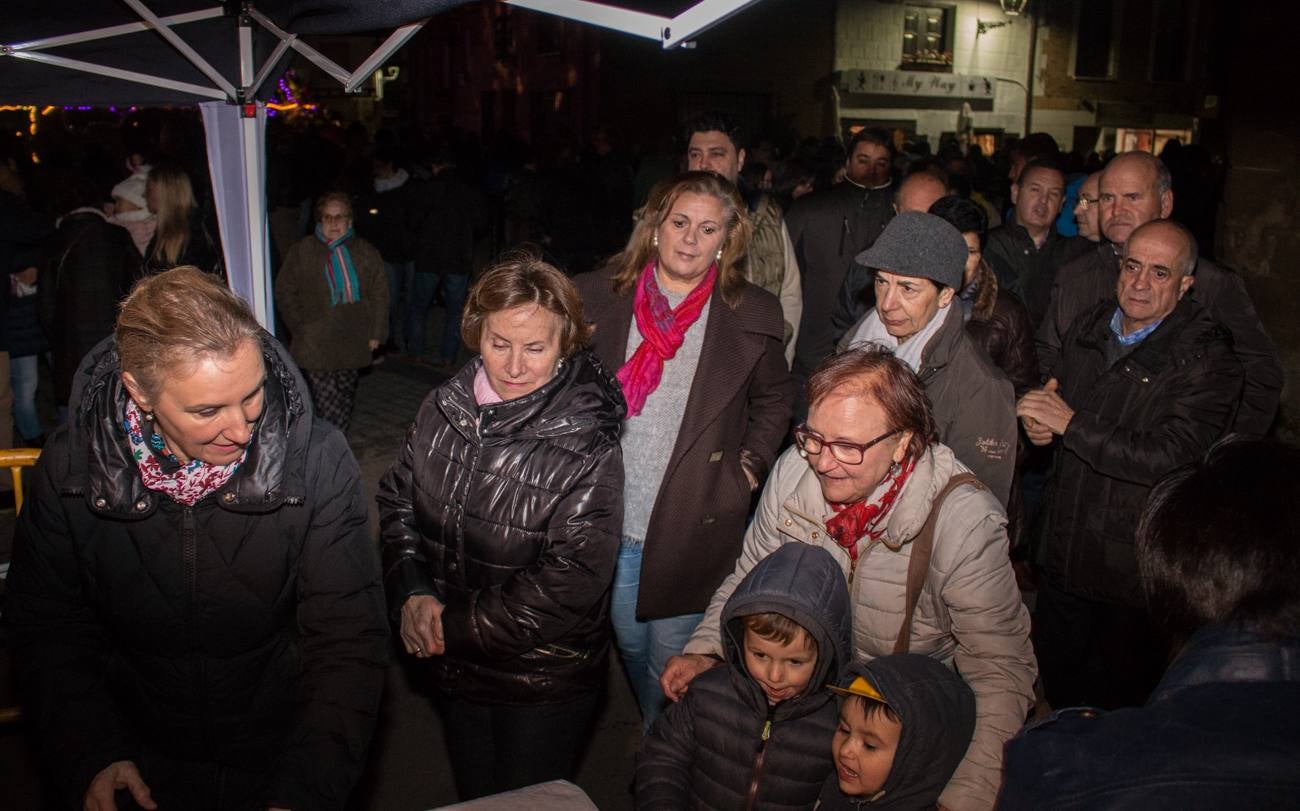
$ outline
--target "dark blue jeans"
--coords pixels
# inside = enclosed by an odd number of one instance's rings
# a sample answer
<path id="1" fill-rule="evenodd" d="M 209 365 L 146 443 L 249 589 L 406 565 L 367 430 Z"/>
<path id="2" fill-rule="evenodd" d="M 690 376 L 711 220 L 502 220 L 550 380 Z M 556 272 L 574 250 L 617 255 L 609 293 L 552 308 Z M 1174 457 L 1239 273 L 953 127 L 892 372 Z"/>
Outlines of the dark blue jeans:
<path id="1" fill-rule="evenodd" d="M 440 362 L 454 363 L 459 353 L 460 345 L 460 321 L 469 285 L 469 276 L 449 273 L 438 274 L 416 272 L 411 286 L 409 307 L 406 316 L 406 350 L 408 354 L 419 357 L 425 355 L 428 312 L 435 297 L 440 281 L 443 285 L 446 314 L 438 350 Z"/>
<path id="2" fill-rule="evenodd" d="M 587 738 L 601 696 L 597 690 L 567 703 L 526 705 L 482 704 L 440 695 L 437 700 L 459 796 L 462 801 L 552 780 L 572 778 L 581 749 Z"/>

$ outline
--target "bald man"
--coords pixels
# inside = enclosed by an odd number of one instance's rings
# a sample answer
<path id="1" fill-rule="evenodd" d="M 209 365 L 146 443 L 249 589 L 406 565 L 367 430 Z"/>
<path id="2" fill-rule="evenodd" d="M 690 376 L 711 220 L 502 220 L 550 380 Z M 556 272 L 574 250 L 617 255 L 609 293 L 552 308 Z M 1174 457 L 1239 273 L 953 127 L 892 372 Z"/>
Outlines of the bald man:
<path id="1" fill-rule="evenodd" d="M 1137 227 L 1154 220 L 1165 219 L 1172 213 L 1174 199 L 1170 174 L 1163 162 L 1148 153 L 1135 151 L 1118 155 L 1103 170 L 1099 184 L 1099 211 L 1102 240 L 1091 250 L 1060 269 L 1036 342 L 1041 370 L 1047 375 L 1059 363 L 1065 334 L 1081 314 L 1101 301 L 1113 300 L 1125 243 Z M 1245 381 L 1232 429 L 1240 433 L 1261 437 L 1269 431 L 1277 412 L 1284 376 L 1276 348 L 1264 328 L 1240 276 L 1204 257 L 1197 260 L 1196 283 L 1188 294 L 1230 331 L 1233 349 L 1244 370 Z"/>
<path id="2" fill-rule="evenodd" d="M 1031 443 L 1057 446 L 1036 553 L 1038 592 L 1033 626 L 1035 647 L 1048 702 L 1055 708 L 1090 705 L 1110 709 L 1143 704 L 1164 667 L 1163 648 L 1150 626 L 1133 548 L 1134 529 L 1151 487 L 1169 472 L 1196 459 L 1230 429 L 1243 382 L 1242 367 L 1232 349 L 1232 335 L 1188 292 L 1200 286 L 1196 241 L 1183 226 L 1167 220 L 1154 220 L 1127 230 L 1120 269 L 1113 278 L 1111 298 L 1089 306 L 1072 323 L 1046 386 L 1023 395 L 1016 410 Z"/>

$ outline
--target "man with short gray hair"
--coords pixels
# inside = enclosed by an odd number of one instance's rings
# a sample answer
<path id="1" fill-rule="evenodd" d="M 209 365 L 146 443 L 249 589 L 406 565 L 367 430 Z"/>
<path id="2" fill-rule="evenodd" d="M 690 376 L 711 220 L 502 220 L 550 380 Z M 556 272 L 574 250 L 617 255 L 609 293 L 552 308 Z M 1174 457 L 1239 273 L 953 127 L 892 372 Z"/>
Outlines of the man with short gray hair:
<path id="1" fill-rule="evenodd" d="M 1126 241 L 1136 228 L 1155 219 L 1167 219 L 1172 211 L 1174 199 L 1169 171 L 1162 161 L 1148 153 L 1135 151 L 1119 155 L 1104 168 L 1100 182 L 1100 225 L 1104 239 L 1090 251 L 1060 269 L 1042 325 L 1036 334 L 1040 368 L 1047 371 L 1058 362 L 1066 333 L 1080 314 L 1102 301 L 1112 298 Z M 1276 348 L 1266 332 L 1240 276 L 1205 257 L 1198 258 L 1196 282 L 1189 295 L 1205 307 L 1211 317 L 1223 324 L 1230 332 L 1233 350 L 1243 366 L 1245 383 L 1231 430 L 1259 437 L 1267 434 L 1277 412 L 1284 376 Z"/>
<path id="2" fill-rule="evenodd" d="M 1230 429 L 1244 377 L 1229 334 L 1188 292 L 1200 283 L 1195 240 L 1183 225 L 1156 219 L 1128 231 L 1112 298 L 1085 309 L 1066 334 L 1056 363 L 1044 370 L 1049 383 L 1023 396 L 1016 409 L 1030 441 L 1037 445 L 1057 444 L 1056 460 L 1049 481 L 1036 554 L 1039 587 L 1034 620 L 1034 638 L 1048 703 L 1057 708 L 1090 705 L 1109 709 L 1143 703 L 1164 665 L 1139 584 L 1133 532 L 1151 486 L 1171 470 L 1194 460 Z"/>

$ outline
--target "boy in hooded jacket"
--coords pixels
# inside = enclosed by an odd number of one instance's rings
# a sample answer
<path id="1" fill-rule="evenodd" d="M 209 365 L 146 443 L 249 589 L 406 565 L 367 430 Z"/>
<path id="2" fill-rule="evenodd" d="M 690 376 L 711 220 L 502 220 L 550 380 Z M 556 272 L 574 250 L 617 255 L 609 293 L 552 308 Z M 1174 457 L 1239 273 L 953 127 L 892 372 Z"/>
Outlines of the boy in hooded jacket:
<path id="1" fill-rule="evenodd" d="M 636 762 L 636 808 L 755 809 L 808 809 L 814 805 L 833 760 L 825 744 L 834 732 L 838 718 L 834 698 L 824 685 L 836 682 L 852 658 L 849 597 L 843 574 L 832 556 L 818 546 L 787 543 L 752 569 L 726 603 L 722 616 L 725 665 L 699 675 L 679 702 L 670 706 L 649 731 Z"/>
<path id="2" fill-rule="evenodd" d="M 817 811 L 918 811 L 936 808 L 940 795 L 965 754 L 975 728 L 975 699 L 972 690 L 953 669 L 930 657 L 916 654 L 893 654 L 854 667 L 843 686 L 830 689 L 842 696 L 839 723 L 831 744 L 836 771 L 826 780 Z"/>

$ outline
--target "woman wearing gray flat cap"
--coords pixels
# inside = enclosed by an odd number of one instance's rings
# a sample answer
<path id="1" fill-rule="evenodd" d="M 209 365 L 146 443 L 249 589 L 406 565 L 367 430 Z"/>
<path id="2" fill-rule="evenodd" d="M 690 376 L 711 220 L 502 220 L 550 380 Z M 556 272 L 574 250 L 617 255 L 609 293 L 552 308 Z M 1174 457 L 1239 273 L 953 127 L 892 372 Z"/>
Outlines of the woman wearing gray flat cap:
<path id="1" fill-rule="evenodd" d="M 915 373 L 933 405 L 939 439 L 989 488 L 1005 508 L 1013 479 L 1017 437 L 1014 390 L 1010 381 L 966 333 L 961 305 L 954 306 L 956 292 L 962 285 L 968 249 L 962 234 L 942 218 L 923 212 L 904 212 L 893 219 L 872 246 L 855 258 L 857 263 L 874 270 L 875 307 L 844 335 L 839 348 L 870 342 L 887 347 Z"/>

